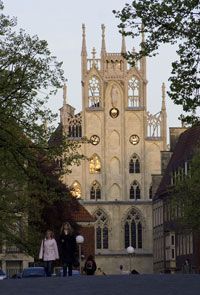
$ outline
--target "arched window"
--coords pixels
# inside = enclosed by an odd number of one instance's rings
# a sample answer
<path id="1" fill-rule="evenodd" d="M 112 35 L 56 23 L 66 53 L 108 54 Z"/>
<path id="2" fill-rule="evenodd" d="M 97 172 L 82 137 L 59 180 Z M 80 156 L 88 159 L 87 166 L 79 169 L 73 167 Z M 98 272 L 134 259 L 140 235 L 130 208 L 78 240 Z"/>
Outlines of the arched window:
<path id="1" fill-rule="evenodd" d="M 97 77 L 93 76 L 89 81 L 89 98 L 88 96 L 89 102 L 89 107 L 99 107 L 100 105 L 100 88 L 99 79 L 98 81 Z"/>
<path id="2" fill-rule="evenodd" d="M 136 199 L 134 200 L 140 199 L 140 188 L 139 184 L 136 180 L 134 181 L 133 181 L 130 187 L 130 199 Z"/>
<path id="3" fill-rule="evenodd" d="M 95 180 L 92 184 L 90 191 L 90 199 L 96 200 L 101 199 L 101 191 L 100 184 L 96 181 Z"/>
<path id="4" fill-rule="evenodd" d="M 149 199 L 152 199 L 152 184 L 149 189 Z"/>
<path id="5" fill-rule="evenodd" d="M 141 106 L 139 104 L 139 81 L 134 77 L 133 77 L 129 80 L 128 89 L 128 107 L 137 107 Z"/>
<path id="6" fill-rule="evenodd" d="M 129 164 L 129 173 L 140 173 L 140 162 L 139 158 L 135 153 L 131 158 Z"/>
<path id="7" fill-rule="evenodd" d="M 142 224 L 140 218 L 140 217 L 137 212 L 133 209 L 131 209 L 125 221 L 124 229 L 125 239 L 125 248 L 131 246 L 134 248 L 142 248 Z"/>
<path id="8" fill-rule="evenodd" d="M 81 187 L 79 183 L 76 181 L 75 181 L 70 188 L 70 191 L 72 195 L 78 199 L 80 199 L 82 195 Z"/>
<path id="9" fill-rule="evenodd" d="M 107 218 L 104 213 L 100 210 L 99 210 L 95 213 L 94 217 L 96 221 L 95 224 L 96 243 L 96 248 L 99 249 L 108 249 L 108 222 Z"/>
<path id="10" fill-rule="evenodd" d="M 100 173 L 101 171 L 101 163 L 99 157 L 97 155 L 93 155 L 90 161 L 89 168 L 89 172 L 94 174 L 95 173 Z"/>

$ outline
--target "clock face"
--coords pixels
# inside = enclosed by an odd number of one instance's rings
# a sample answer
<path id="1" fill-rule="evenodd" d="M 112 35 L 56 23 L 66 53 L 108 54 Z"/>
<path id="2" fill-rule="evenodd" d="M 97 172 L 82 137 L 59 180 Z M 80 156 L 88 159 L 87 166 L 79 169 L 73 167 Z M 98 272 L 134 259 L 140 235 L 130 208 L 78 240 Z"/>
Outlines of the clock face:
<path id="1" fill-rule="evenodd" d="M 92 144 L 94 145 L 98 145 L 100 141 L 100 139 L 98 135 L 92 135 L 90 138 Z"/>
<path id="2" fill-rule="evenodd" d="M 129 139 L 129 142 L 134 145 L 138 144 L 140 139 L 139 138 L 138 136 L 134 134 L 135 135 L 131 135 Z"/>
<path id="3" fill-rule="evenodd" d="M 116 108 L 112 108 L 110 111 L 110 116 L 113 118 L 117 118 L 119 114 L 119 110 Z"/>

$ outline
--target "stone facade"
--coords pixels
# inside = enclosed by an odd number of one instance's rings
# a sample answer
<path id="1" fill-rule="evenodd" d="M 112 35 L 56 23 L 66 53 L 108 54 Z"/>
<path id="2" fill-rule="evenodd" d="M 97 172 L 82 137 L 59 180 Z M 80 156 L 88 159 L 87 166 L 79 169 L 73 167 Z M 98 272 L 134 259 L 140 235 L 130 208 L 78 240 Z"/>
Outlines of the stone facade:
<path id="1" fill-rule="evenodd" d="M 95 257 L 97 264 L 108 274 L 120 273 L 120 265 L 124 265 L 124 270 L 129 270 L 131 261 L 132 267 L 141 273 L 152 273 L 153 269 L 152 254 L 153 249 L 152 240 L 152 174 L 161 174 L 161 168 L 160 151 L 167 150 L 166 133 L 165 85 L 162 86 L 162 109 L 155 115 L 150 114 L 146 109 L 147 99 L 146 58 L 143 58 L 131 68 L 121 54 L 126 51 L 125 40 L 123 36 L 121 53 L 111 53 L 107 53 L 105 42 L 105 28 L 102 24 L 102 45 L 100 58 L 96 58 L 95 48 L 92 52 L 93 57 L 89 60 L 87 56 L 85 34 L 85 27 L 83 24 L 82 61 L 82 112 L 75 115 L 72 107 L 66 103 L 66 86 L 64 86 L 64 103 L 61 109 L 61 122 L 64 126 L 65 131 L 71 140 L 80 140 L 82 136 L 86 136 L 92 142 L 81 146 L 83 154 L 89 157 L 91 161 L 83 161 L 81 166 L 73 167 L 72 174 L 64 176 L 63 181 L 72 188 L 73 194 L 82 200 L 83 205 L 95 217 Z M 130 261 L 127 255 L 126 249 L 130 244 L 135 248 L 135 252 Z"/>

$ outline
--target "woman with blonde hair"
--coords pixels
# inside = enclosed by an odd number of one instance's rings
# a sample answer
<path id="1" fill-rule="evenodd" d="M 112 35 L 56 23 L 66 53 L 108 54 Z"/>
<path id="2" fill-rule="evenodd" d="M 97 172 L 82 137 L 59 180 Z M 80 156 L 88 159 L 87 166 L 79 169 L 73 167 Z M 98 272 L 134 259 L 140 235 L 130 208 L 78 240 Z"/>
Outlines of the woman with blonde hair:
<path id="1" fill-rule="evenodd" d="M 54 235 L 52 231 L 51 230 L 47 230 L 45 234 L 45 238 L 42 240 L 39 257 L 41 259 L 44 261 L 44 265 L 46 273 L 47 276 L 50 277 L 52 273 L 53 269 L 53 264 L 56 259 L 59 259 L 58 249 L 56 241 L 54 238 Z"/>
<path id="2" fill-rule="evenodd" d="M 73 263 L 76 250 L 76 240 L 74 235 L 73 230 L 69 222 L 64 222 L 61 228 L 60 235 L 60 240 L 62 252 L 62 256 L 61 254 L 63 265 L 63 276 L 66 276 L 67 274 L 67 267 L 68 269 L 68 276 L 72 276 L 72 263 Z"/>

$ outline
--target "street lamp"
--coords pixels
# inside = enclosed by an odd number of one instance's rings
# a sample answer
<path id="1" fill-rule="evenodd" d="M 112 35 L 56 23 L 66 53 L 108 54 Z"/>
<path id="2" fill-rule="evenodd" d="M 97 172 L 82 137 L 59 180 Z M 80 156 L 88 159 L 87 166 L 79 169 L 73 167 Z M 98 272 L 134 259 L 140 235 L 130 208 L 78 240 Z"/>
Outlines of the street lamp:
<path id="1" fill-rule="evenodd" d="M 81 243 L 82 245 L 84 241 L 84 237 L 82 235 L 78 235 L 76 238 L 76 241 L 79 247 L 79 256 L 80 270 L 80 275 L 81 273 Z"/>
<path id="2" fill-rule="evenodd" d="M 132 246 L 128 246 L 130 247 L 126 247 L 128 248 L 126 249 L 128 254 L 129 254 L 130 266 L 130 274 L 131 272 L 131 253 L 132 255 L 135 251 L 135 250 Z"/>

